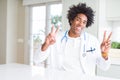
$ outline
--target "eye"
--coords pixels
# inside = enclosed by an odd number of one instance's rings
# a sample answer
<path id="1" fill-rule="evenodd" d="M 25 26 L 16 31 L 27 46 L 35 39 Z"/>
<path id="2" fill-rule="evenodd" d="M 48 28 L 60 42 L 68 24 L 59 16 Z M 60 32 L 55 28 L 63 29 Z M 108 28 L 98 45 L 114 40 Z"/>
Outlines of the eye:
<path id="1" fill-rule="evenodd" d="M 83 24 L 87 24 L 87 21 L 84 21 Z"/>
<path id="2" fill-rule="evenodd" d="M 82 20 L 78 17 L 76 17 L 76 21 L 80 21 Z"/>
<path id="3" fill-rule="evenodd" d="M 79 18 L 77 17 L 74 19 L 77 21 L 79 21 Z"/>

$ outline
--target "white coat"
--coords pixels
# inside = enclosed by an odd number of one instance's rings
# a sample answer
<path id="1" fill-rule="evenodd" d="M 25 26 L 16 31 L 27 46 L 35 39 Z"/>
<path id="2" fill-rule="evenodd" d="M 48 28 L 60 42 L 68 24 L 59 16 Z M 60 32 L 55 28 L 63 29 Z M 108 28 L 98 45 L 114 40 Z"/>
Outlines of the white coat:
<path id="1" fill-rule="evenodd" d="M 80 56 L 79 54 L 80 58 L 81 67 L 83 71 L 83 73 L 90 75 L 95 75 L 96 64 L 99 68 L 100 68 L 104 70 L 107 70 L 108 69 L 110 65 L 110 61 L 108 57 L 108 60 L 104 60 L 104 58 L 102 58 L 101 54 L 100 45 L 97 39 L 93 36 L 85 32 L 83 32 L 80 37 L 81 39 Z M 59 69 L 62 69 L 62 65 L 64 60 L 64 53 L 67 46 L 65 46 L 67 42 L 68 39 L 69 41 L 68 37 L 67 32 L 65 32 L 61 34 L 58 34 L 56 38 L 56 42 L 55 44 L 50 46 L 47 50 L 43 52 L 39 50 L 39 52 L 37 53 L 35 53 L 34 58 L 35 63 L 38 63 L 43 61 L 47 59 L 49 59 L 48 65 L 49 63 L 51 66 L 51 67 Z"/>

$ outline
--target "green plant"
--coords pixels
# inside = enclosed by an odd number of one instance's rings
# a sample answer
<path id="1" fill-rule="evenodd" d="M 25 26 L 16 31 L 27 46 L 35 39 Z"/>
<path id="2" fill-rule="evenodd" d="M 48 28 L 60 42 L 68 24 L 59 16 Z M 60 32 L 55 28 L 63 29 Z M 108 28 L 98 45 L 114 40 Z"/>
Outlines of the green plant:
<path id="1" fill-rule="evenodd" d="M 56 27 L 59 25 L 60 22 L 61 24 L 62 16 L 55 15 L 57 16 L 52 16 L 51 19 L 51 23 L 54 24 L 55 28 Z"/>
<path id="2" fill-rule="evenodd" d="M 120 42 L 113 42 L 112 41 L 111 48 L 120 49 Z"/>
<path id="3" fill-rule="evenodd" d="M 39 36 L 37 36 L 33 39 L 34 41 L 35 42 L 41 42 L 42 41 Z"/>
<path id="4" fill-rule="evenodd" d="M 42 42 L 42 38 L 39 37 L 43 35 L 44 35 L 45 32 L 43 30 L 39 30 L 39 33 L 35 34 L 33 34 L 33 42 L 36 43 L 41 43 Z"/>

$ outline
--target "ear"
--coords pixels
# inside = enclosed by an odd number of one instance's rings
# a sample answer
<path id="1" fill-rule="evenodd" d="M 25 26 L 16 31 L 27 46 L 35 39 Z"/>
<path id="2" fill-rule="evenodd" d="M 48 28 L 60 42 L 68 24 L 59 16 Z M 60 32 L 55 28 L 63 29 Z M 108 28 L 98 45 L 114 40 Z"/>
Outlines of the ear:
<path id="1" fill-rule="evenodd" d="M 74 22 L 71 20 L 70 23 L 71 24 Z"/>

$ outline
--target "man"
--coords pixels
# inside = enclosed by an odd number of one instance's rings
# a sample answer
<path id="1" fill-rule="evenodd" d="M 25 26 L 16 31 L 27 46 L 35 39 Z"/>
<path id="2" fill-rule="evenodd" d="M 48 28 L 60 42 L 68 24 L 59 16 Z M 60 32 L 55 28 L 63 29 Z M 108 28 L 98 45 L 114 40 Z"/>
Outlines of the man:
<path id="1" fill-rule="evenodd" d="M 106 38 L 106 33 L 105 31 L 103 41 L 100 45 L 97 39 L 93 36 L 89 34 L 84 31 L 85 28 L 91 26 L 91 25 L 94 21 L 94 11 L 89 7 L 87 7 L 85 3 L 80 3 L 77 5 L 73 5 L 68 11 L 67 17 L 70 25 L 70 29 L 67 31 L 62 33 L 58 33 L 59 28 L 58 27 L 55 31 L 54 27 L 52 27 L 51 31 L 47 36 L 43 45 L 41 46 L 40 51 L 34 58 L 35 62 L 41 62 L 47 59 L 48 58 L 50 62 L 50 66 L 55 69 L 67 71 L 78 71 L 83 74 L 95 75 L 95 69 L 96 65 L 101 68 L 101 69 L 106 70 L 108 69 L 110 65 L 110 61 L 108 56 L 108 52 L 110 48 L 110 42 L 111 32 L 107 39 Z"/>

